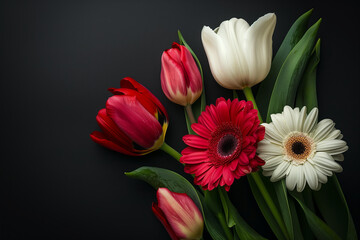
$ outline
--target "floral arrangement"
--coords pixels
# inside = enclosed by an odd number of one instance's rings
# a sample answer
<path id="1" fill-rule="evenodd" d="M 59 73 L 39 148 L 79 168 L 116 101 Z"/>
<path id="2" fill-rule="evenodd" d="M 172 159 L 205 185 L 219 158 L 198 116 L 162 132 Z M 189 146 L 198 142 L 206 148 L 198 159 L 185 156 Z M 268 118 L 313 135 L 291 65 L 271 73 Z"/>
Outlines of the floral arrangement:
<path id="1" fill-rule="evenodd" d="M 108 89 L 114 95 L 108 99 L 105 108 L 100 110 L 96 119 L 102 131 L 95 131 L 90 135 L 93 141 L 105 147 L 123 154 L 135 156 L 145 155 L 160 149 L 184 165 L 184 173 L 193 175 L 193 184 L 177 173 L 167 169 L 143 166 L 125 175 L 145 181 L 157 189 L 157 203 L 153 203 L 152 210 L 163 225 L 172 239 L 203 239 L 203 231 L 216 240 L 238 239 L 265 239 L 239 215 L 236 204 L 227 196 L 235 180 L 247 178 L 254 197 L 264 217 L 277 239 L 357 239 L 357 233 L 348 207 L 335 173 L 342 172 L 341 162 L 348 147 L 340 131 L 330 119 L 318 120 L 316 85 L 316 71 L 320 58 L 320 40 L 317 35 L 321 19 L 308 28 L 312 9 L 298 18 L 291 27 L 274 57 L 272 47 L 272 38 L 276 23 L 276 15 L 272 13 L 266 14 L 250 25 L 243 19 L 233 18 L 223 22 L 216 29 L 204 26 L 201 32 L 201 37 L 213 77 L 219 85 L 233 91 L 233 99 L 218 98 L 214 104 L 207 105 L 204 88 L 203 72 L 200 62 L 179 31 L 179 43 L 173 43 L 171 48 L 163 52 L 161 60 L 161 88 L 169 100 L 184 107 L 188 134 L 181 138 L 187 146 L 180 153 L 164 142 L 169 119 L 166 110 L 157 98 L 141 84 L 129 77 L 122 79 L 119 88 Z M 246 100 L 239 99 L 238 90 L 243 90 Z M 256 98 L 250 88 L 258 84 Z"/>

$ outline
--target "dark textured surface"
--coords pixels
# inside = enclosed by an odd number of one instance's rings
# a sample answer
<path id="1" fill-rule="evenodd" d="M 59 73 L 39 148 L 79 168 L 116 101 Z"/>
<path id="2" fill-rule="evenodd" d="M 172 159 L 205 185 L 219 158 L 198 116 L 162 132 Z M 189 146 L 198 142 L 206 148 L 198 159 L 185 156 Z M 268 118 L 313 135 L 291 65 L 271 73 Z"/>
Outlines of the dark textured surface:
<path id="1" fill-rule="evenodd" d="M 156 239 L 168 239 L 168 235 L 151 211 L 151 204 L 155 199 L 155 191 L 145 183 L 126 177 L 123 173 L 145 165 L 163 167 L 182 173 L 182 166 L 161 151 L 139 158 L 128 157 L 98 146 L 90 140 L 89 134 L 98 128 L 95 119 L 98 110 L 104 106 L 109 93 L 106 88 L 118 86 L 121 78 L 130 76 L 142 83 L 157 96 L 167 109 L 171 119 L 166 139 L 167 143 L 180 151 L 184 146 L 180 139 L 186 132 L 182 108 L 173 104 L 166 99 L 160 88 L 160 59 L 162 51 L 170 47 L 172 42 L 177 40 L 177 29 L 181 30 L 185 38 L 197 54 L 204 68 L 208 103 L 213 103 L 218 96 L 231 97 L 232 93 L 218 86 L 212 78 L 200 38 L 200 32 L 203 24 L 215 28 L 221 21 L 234 17 L 242 17 L 251 23 L 266 12 L 275 12 L 278 20 L 273 39 L 275 52 L 290 26 L 305 11 L 314 8 L 312 23 L 321 17 L 323 21 L 320 28 L 321 46 L 321 60 L 318 73 L 318 89 L 320 118 L 331 118 L 342 132 L 350 148 L 342 165 L 345 171 L 338 175 L 357 227 L 360 223 L 359 192 L 360 183 L 357 178 L 360 165 L 359 137 L 359 51 L 358 14 L 357 7 L 349 1 L 318 3 L 314 1 L 297 2 L 273 1 L 155 1 L 137 1 L 0 1 L 0 43 L 1 75 L 0 89 L 1 123 L 0 212 L 1 226 L 0 239 L 39 237 L 50 239 L 81 238 Z M 252 197 L 245 178 L 234 183 L 230 193 L 231 198 L 245 219 L 257 230 L 268 237 L 273 238 Z"/>

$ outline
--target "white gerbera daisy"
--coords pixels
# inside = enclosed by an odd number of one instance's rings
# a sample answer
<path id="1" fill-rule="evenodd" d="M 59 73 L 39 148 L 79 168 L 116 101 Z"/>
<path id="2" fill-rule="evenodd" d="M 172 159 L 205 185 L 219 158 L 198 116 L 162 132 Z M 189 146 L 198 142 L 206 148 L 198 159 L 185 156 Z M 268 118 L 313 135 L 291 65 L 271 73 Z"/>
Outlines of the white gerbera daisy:
<path id="1" fill-rule="evenodd" d="M 303 191 L 307 182 L 310 188 L 314 190 L 319 190 L 322 184 L 327 183 L 327 176 L 332 176 L 333 172 L 342 172 L 342 167 L 335 161 L 343 161 L 343 154 L 348 148 L 346 142 L 342 140 L 342 135 L 340 131 L 334 128 L 335 123 L 329 119 L 325 119 L 317 123 L 319 109 L 315 108 L 307 115 L 305 106 L 299 112 L 299 108 L 293 109 L 286 105 L 282 113 L 271 115 L 272 123 L 268 124 L 264 124 L 266 131 L 264 140 L 260 142 L 257 149 L 259 156 L 267 163 L 262 167 L 264 176 L 271 176 L 270 180 L 274 182 L 286 177 L 286 185 L 289 190 L 294 190 L 295 186 L 298 192 Z"/>

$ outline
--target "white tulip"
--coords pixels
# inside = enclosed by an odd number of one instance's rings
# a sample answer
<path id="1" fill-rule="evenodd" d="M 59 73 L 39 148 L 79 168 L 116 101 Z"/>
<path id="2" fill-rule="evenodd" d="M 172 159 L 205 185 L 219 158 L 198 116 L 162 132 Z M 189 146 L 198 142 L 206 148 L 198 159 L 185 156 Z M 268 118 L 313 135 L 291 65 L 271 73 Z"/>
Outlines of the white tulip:
<path id="1" fill-rule="evenodd" d="M 270 69 L 272 57 L 272 37 L 276 23 L 276 15 L 273 13 L 269 13 L 261 17 L 250 26 L 244 19 L 239 19 L 233 18 L 229 20 L 222 22 L 220 26 L 214 30 L 207 26 L 203 27 L 201 34 L 203 44 L 209 63 L 212 74 L 216 81 L 222 86 L 229 89 L 236 89 L 238 90 L 253 86 L 265 79 Z"/>

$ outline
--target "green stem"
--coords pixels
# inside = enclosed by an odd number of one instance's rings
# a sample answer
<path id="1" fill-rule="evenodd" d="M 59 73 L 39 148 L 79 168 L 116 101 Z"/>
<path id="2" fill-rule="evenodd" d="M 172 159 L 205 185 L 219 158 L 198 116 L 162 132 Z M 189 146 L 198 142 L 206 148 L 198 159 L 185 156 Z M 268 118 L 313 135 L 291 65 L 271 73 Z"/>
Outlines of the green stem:
<path id="1" fill-rule="evenodd" d="M 245 96 L 248 101 L 252 101 L 254 106 L 254 109 L 258 110 L 258 116 L 261 123 L 263 122 L 262 118 L 259 111 L 255 100 L 252 92 L 252 89 L 247 87 L 248 88 L 244 88 L 243 91 Z"/>
<path id="2" fill-rule="evenodd" d="M 251 175 L 253 178 L 262 195 L 270 210 L 275 219 L 279 225 L 280 228 L 286 238 L 289 239 L 289 235 L 282 217 L 280 213 L 272 199 L 263 182 L 258 172 L 253 172 Z M 244 88 L 243 91 L 245 96 L 248 101 L 252 101 L 253 103 L 254 109 L 258 110 L 258 116 L 261 124 L 263 121 L 259 111 L 254 97 L 251 88 Z"/>
<path id="3" fill-rule="evenodd" d="M 259 172 L 254 172 L 250 174 L 253 178 L 262 195 L 270 210 L 282 231 L 286 238 L 289 239 L 289 236 L 284 222 L 282 218 L 280 213 L 274 203 L 261 178 L 259 174 Z"/>
<path id="4" fill-rule="evenodd" d="M 229 227 L 228 226 L 223 213 L 218 213 L 217 216 L 218 219 L 227 237 L 227 239 L 231 240 L 233 239 L 233 235 Z"/>
<path id="5" fill-rule="evenodd" d="M 192 105 L 190 104 L 186 106 L 185 105 L 185 109 L 189 118 L 191 124 L 196 123 L 196 122 L 192 109 Z"/>
<path id="6" fill-rule="evenodd" d="M 166 143 L 164 142 L 162 146 L 161 145 L 160 149 L 168 154 L 174 158 L 179 161 L 181 156 L 182 156 L 182 155 Z"/>

